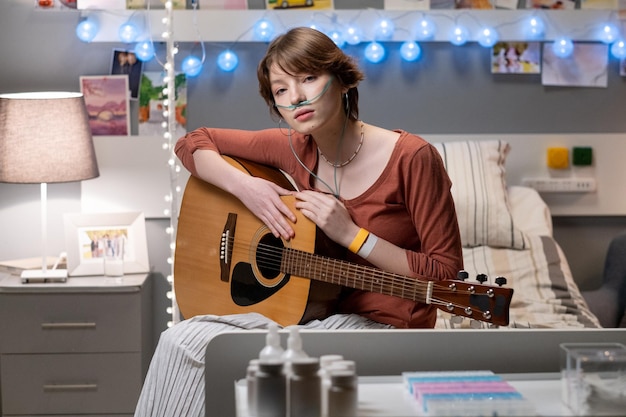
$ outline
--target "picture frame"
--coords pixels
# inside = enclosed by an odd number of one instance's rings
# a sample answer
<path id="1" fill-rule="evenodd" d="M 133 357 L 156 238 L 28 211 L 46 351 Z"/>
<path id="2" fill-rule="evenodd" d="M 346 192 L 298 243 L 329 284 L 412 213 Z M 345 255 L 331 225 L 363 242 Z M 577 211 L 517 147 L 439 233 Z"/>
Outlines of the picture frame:
<path id="1" fill-rule="evenodd" d="M 145 273 L 150 271 L 145 226 L 145 217 L 143 212 L 118 212 L 116 213 L 69 213 L 64 215 L 65 240 L 67 251 L 67 267 L 69 276 L 104 275 L 104 258 L 108 255 L 112 255 L 115 247 L 123 246 L 123 274 Z M 123 244 L 119 245 L 120 240 Z"/>
<path id="2" fill-rule="evenodd" d="M 80 76 L 80 90 L 83 95 L 89 118 L 89 125 L 93 136 L 101 135 L 110 136 L 126 136 L 130 135 L 130 124 L 129 79 L 128 75 L 104 75 L 102 76 Z"/>

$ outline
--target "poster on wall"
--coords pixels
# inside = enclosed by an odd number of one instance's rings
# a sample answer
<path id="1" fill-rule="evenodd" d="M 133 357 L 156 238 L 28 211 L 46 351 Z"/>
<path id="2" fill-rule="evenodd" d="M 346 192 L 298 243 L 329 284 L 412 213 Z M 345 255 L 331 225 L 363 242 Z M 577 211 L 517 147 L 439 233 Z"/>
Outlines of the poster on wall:
<path id="1" fill-rule="evenodd" d="M 91 129 L 92 135 L 123 136 L 130 134 L 130 120 L 129 97 L 128 76 L 124 75 L 108 75 L 104 76 L 80 76 L 80 88 L 81 92 L 84 96 L 89 118 L 89 124 Z"/>
<path id="2" fill-rule="evenodd" d="M 166 0 L 126 0 L 126 9 L 164 9 L 165 7 Z M 170 0 L 172 4 L 172 9 L 186 9 L 186 0 Z"/>
<path id="3" fill-rule="evenodd" d="M 202 0 L 198 2 L 198 9 L 213 9 L 220 10 L 218 9 L 229 10 L 235 10 L 248 9 L 248 0 Z"/>
<path id="4" fill-rule="evenodd" d="M 390 10 L 426 10 L 430 9 L 430 0 L 384 0 L 384 8 Z"/>
<path id="5" fill-rule="evenodd" d="M 550 44 L 546 43 L 543 48 L 542 79 L 542 85 L 578 87 L 591 87 L 606 88 L 608 85 L 608 45 L 604 44 L 580 43 L 574 43 L 574 50 L 571 56 L 564 58 L 557 57 L 554 53 Z"/>
<path id="6" fill-rule="evenodd" d="M 89 9 L 112 10 L 122 10 L 126 9 L 126 0 L 77 0 L 77 9 Z"/>
<path id="7" fill-rule="evenodd" d="M 136 56 L 134 52 L 121 49 L 113 49 L 111 69 L 111 75 L 125 75 L 128 77 L 130 94 L 131 99 L 137 99 L 139 94 L 139 88 L 141 79 L 142 63 Z"/>
<path id="8" fill-rule="evenodd" d="M 492 73 L 539 74 L 541 71 L 540 46 L 540 42 L 497 42 L 492 49 Z"/>
<path id="9" fill-rule="evenodd" d="M 167 97 L 164 93 L 165 85 L 163 80 L 165 73 L 158 71 L 144 71 L 141 76 L 139 96 L 138 125 L 138 134 L 141 136 L 157 136 L 162 137 L 164 130 L 162 124 L 165 119 L 163 114 L 164 110 L 163 102 Z M 185 73 L 178 73 L 175 77 L 175 95 L 174 99 L 175 105 L 175 116 L 176 124 L 175 133 L 175 138 L 181 137 L 186 133 L 187 91 L 187 83 Z"/>

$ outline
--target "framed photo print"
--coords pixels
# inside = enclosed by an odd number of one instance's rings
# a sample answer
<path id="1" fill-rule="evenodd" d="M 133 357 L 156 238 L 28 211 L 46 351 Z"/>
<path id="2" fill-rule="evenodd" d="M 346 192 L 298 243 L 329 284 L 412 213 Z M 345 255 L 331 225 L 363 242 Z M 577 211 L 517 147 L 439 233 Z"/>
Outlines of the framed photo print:
<path id="1" fill-rule="evenodd" d="M 89 117 L 89 124 L 91 129 L 92 135 L 125 136 L 130 134 L 129 76 L 125 75 L 109 75 L 105 76 L 80 76 L 80 89 L 83 94 Z"/>
<path id="2" fill-rule="evenodd" d="M 113 53 L 111 67 L 111 75 L 126 75 L 128 78 L 130 94 L 130 99 L 137 99 L 139 95 L 139 88 L 141 79 L 142 67 L 142 63 L 136 56 L 134 52 L 121 49 L 113 49 Z"/>
<path id="3" fill-rule="evenodd" d="M 149 272 L 150 268 L 148 258 L 147 243 L 145 229 L 145 218 L 143 212 L 121 212 L 118 213 L 65 214 L 64 219 L 68 276 L 104 275 L 104 258 L 111 256 L 120 256 L 123 261 L 123 274 L 142 273 Z"/>

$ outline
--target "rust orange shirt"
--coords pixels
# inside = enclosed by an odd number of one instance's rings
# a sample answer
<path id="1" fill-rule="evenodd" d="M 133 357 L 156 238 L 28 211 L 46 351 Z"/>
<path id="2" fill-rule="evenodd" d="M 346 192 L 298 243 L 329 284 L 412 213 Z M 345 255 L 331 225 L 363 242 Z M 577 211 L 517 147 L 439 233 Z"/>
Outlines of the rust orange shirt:
<path id="1" fill-rule="evenodd" d="M 378 179 L 367 191 L 353 199 L 342 200 L 355 223 L 382 238 L 404 249 L 411 269 L 415 276 L 437 281 L 456 278 L 457 272 L 463 268 L 461 242 L 453 199 L 450 192 L 451 184 L 439 154 L 435 148 L 419 136 L 399 130 L 400 135 L 387 165 Z M 312 189 L 313 177 L 300 164 L 294 156 L 293 151 L 313 173 L 319 161 L 317 147 L 310 136 L 292 133 L 291 146 L 285 129 L 270 129 L 255 131 L 228 129 L 198 128 L 178 140 L 175 151 L 184 166 L 195 176 L 196 171 L 192 155 L 198 149 L 213 149 L 221 154 L 242 158 L 280 168 L 293 178 L 299 189 Z M 397 297 L 359 290 L 351 290 L 343 292 L 337 307 L 339 312 L 355 313 L 400 328 L 432 328 L 436 322 L 436 310 L 434 306 Z M 363 263 L 363 259 L 347 251 L 346 260 Z"/>

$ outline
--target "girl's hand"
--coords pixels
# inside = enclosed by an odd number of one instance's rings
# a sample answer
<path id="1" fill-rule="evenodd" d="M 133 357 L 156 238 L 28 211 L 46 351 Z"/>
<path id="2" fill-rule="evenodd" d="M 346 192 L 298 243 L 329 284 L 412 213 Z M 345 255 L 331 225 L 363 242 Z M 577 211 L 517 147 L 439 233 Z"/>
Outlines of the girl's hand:
<path id="1" fill-rule="evenodd" d="M 359 230 L 359 226 L 354 223 L 344 205 L 337 199 L 330 195 L 310 190 L 306 190 L 295 194 L 296 200 L 295 207 L 301 211 L 301 213 L 315 223 L 329 238 L 345 247 L 349 246 L 352 240 Z"/>
<path id="2" fill-rule="evenodd" d="M 295 233 L 287 219 L 295 223 L 296 217 L 282 200 L 280 196 L 293 194 L 293 192 L 283 188 L 270 181 L 260 178 L 251 176 L 247 176 L 241 183 L 236 195 L 248 209 L 264 223 L 275 237 L 281 237 L 288 240 L 294 237 Z"/>

